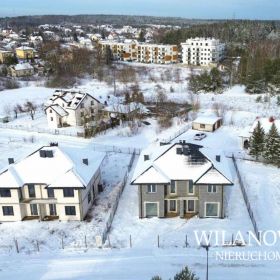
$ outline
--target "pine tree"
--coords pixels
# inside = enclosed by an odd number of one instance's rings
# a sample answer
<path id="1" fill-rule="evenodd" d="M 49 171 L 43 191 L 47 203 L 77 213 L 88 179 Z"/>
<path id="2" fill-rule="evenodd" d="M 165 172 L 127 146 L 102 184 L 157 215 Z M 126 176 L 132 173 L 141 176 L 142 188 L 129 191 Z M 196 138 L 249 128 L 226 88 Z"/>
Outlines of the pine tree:
<path id="1" fill-rule="evenodd" d="M 280 137 L 276 127 L 275 123 L 273 122 L 268 134 L 266 135 L 265 140 L 264 152 L 263 155 L 266 160 L 270 163 L 275 164 L 277 163 L 277 157 L 280 155 L 278 154 L 277 156 L 277 150 L 279 149 L 280 141 Z"/>
<path id="2" fill-rule="evenodd" d="M 190 271 L 188 267 L 186 266 L 181 272 L 175 275 L 174 280 L 199 280 L 199 279 L 194 273 Z"/>
<path id="3" fill-rule="evenodd" d="M 256 127 L 254 130 L 250 140 L 250 154 L 256 157 L 257 161 L 260 155 L 261 156 L 264 150 L 265 137 L 265 133 L 259 121 L 258 122 Z"/>

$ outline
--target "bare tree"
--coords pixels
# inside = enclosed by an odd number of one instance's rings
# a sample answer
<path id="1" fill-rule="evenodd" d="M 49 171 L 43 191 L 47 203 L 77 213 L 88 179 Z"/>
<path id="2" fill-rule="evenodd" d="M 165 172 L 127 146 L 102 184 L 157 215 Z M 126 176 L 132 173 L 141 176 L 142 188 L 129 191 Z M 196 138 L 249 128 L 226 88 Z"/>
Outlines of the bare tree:
<path id="1" fill-rule="evenodd" d="M 212 108 L 215 113 L 218 116 L 216 117 L 220 117 L 224 118 L 225 114 L 227 110 L 227 108 L 224 104 L 215 102 L 214 104 L 213 102 Z"/>
<path id="2" fill-rule="evenodd" d="M 32 120 L 34 120 L 34 116 L 36 112 L 37 108 L 37 105 L 34 103 L 30 101 L 26 101 L 25 105 L 24 103 L 24 109 L 26 113 L 27 111 L 30 115 Z"/>

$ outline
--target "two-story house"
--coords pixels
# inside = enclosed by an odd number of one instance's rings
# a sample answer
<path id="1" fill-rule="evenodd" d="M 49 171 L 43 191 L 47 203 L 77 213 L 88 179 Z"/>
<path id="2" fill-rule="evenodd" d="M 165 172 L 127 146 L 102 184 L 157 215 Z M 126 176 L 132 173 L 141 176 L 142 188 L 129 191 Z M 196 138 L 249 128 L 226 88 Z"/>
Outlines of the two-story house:
<path id="1" fill-rule="evenodd" d="M 153 148 L 152 152 L 147 151 L 143 151 L 137 164 L 132 180 L 131 185 L 138 185 L 139 209 L 139 218 L 152 217 L 170 217 L 179 216 L 182 218 L 197 215 L 202 218 L 223 218 L 225 214 L 225 206 L 226 202 L 224 189 L 228 186 L 232 184 L 230 172 L 227 166 L 227 159 L 220 154 L 215 154 L 210 150 L 197 145 L 191 144 L 182 141 L 179 143 L 171 144 Z"/>
<path id="2" fill-rule="evenodd" d="M 92 206 L 95 198 L 102 189 L 100 167 L 105 157 L 104 153 L 93 151 L 86 149 L 58 147 L 59 146 L 44 146 L 16 163 L 13 158 L 9 158 L 9 165 L 0 175 L 0 221 L 17 221 L 33 219 L 46 220 L 57 219 L 65 221 L 74 220 L 83 220 Z"/>
<path id="3" fill-rule="evenodd" d="M 56 90 L 52 97 L 47 101 L 45 110 L 47 115 L 48 126 L 51 128 L 57 128 L 65 126 L 79 126 L 83 125 L 86 120 L 94 121 L 96 116 L 98 115 L 103 106 L 100 102 L 89 94 L 80 92 L 70 91 Z"/>

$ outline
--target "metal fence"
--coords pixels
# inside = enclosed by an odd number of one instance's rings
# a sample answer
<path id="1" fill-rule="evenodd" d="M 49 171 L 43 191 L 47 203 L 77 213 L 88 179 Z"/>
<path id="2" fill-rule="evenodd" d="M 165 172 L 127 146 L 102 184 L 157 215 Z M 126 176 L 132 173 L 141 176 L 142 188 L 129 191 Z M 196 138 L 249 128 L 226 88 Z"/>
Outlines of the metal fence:
<path id="1" fill-rule="evenodd" d="M 44 128 L 36 127 L 31 127 L 19 125 L 15 125 L 0 123 L 0 128 L 9 129 L 19 130 L 29 132 L 46 133 L 46 134 L 59 135 L 69 136 L 76 137 L 84 137 L 84 134 L 82 133 L 66 131 L 61 130 L 57 129 Z"/>
<path id="2" fill-rule="evenodd" d="M 116 146 L 106 145 L 95 143 L 93 143 L 92 146 L 93 150 L 104 152 L 112 152 L 117 153 L 130 154 L 135 156 L 136 155 L 140 155 L 141 151 L 141 149 L 134 148 L 130 147 L 124 147 Z"/>
<path id="3" fill-rule="evenodd" d="M 125 175 L 120 184 L 118 192 L 112 207 L 112 211 L 111 212 L 106 223 L 103 233 L 101 234 L 100 241 L 104 244 L 108 237 L 108 234 L 111 228 L 115 214 L 117 210 L 120 198 L 127 183 L 127 181 L 129 177 L 129 172 L 130 172 L 134 162 L 136 155 L 136 151 L 135 149 L 133 153 L 132 153 L 130 161 L 126 172 Z"/>
<path id="4" fill-rule="evenodd" d="M 191 128 L 191 123 L 188 123 L 187 125 L 182 128 L 173 135 L 168 138 L 160 140 L 160 144 L 164 145 L 167 144 L 168 144 L 181 135 L 186 132 Z"/>
<path id="5" fill-rule="evenodd" d="M 232 155 L 232 158 L 237 175 L 241 189 L 244 200 L 249 214 L 249 216 L 251 220 L 255 233 L 255 234 L 259 241 L 260 239 L 260 235 L 254 214 L 252 210 L 252 208 L 250 204 L 246 190 L 244 185 L 243 180 L 238 167 L 236 160 L 234 155 Z"/>

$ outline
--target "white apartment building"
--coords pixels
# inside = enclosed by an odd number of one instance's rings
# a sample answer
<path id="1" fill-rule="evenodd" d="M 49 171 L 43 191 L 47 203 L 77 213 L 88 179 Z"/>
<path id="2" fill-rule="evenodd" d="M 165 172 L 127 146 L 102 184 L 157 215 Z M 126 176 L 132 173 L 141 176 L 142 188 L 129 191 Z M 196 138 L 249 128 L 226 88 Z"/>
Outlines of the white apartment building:
<path id="1" fill-rule="evenodd" d="M 67 148 L 55 146 L 44 146 L 18 162 L 14 162 L 14 158 L 9 158 L 9 165 L 0 175 L 0 222 L 29 220 L 33 219 L 44 220 L 49 220 L 58 219 L 64 221 L 77 220 L 79 221 L 85 218 L 95 199 L 98 194 L 102 189 L 100 168 L 106 154 L 86 149 L 72 148 Z"/>
<path id="2" fill-rule="evenodd" d="M 182 60 L 183 64 L 191 65 L 204 66 L 215 65 L 224 58 L 225 44 L 216 39 L 210 38 L 191 38 L 187 39 L 185 43 L 181 43 L 182 51 Z"/>
<path id="3" fill-rule="evenodd" d="M 178 48 L 176 45 L 172 45 L 150 44 L 140 43 L 135 40 L 125 40 L 124 42 L 106 41 L 100 41 L 100 43 L 104 52 L 108 46 L 111 49 L 114 60 L 129 61 L 134 61 L 138 62 L 147 63 L 164 64 L 177 63 L 178 57 Z"/>
<path id="4" fill-rule="evenodd" d="M 47 115 L 48 125 L 51 128 L 57 128 L 68 125 L 71 126 L 79 126 L 83 125 L 85 118 L 90 118 L 91 121 L 94 121 L 95 117 L 103 107 L 101 103 L 96 99 L 89 94 L 80 92 L 60 90 L 56 90 L 52 97 L 47 101 L 45 110 Z"/>

